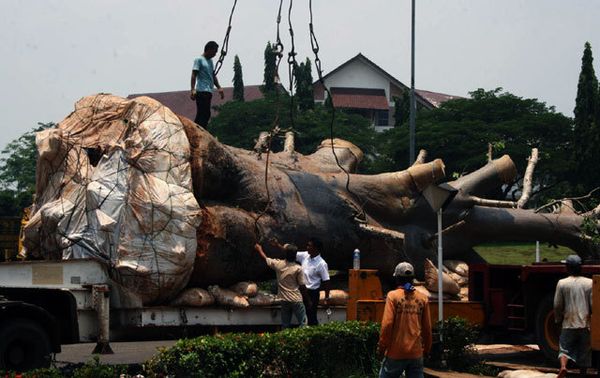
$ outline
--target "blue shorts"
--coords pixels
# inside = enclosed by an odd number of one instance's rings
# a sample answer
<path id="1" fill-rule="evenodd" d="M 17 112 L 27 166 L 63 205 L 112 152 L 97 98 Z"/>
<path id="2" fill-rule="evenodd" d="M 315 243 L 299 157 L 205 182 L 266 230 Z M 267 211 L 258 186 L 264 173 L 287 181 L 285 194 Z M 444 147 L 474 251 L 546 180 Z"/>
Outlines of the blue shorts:
<path id="1" fill-rule="evenodd" d="M 559 340 L 559 357 L 564 356 L 573 361 L 580 367 L 591 367 L 591 350 L 590 333 L 587 328 L 579 328 L 577 329 L 562 329 Z"/>

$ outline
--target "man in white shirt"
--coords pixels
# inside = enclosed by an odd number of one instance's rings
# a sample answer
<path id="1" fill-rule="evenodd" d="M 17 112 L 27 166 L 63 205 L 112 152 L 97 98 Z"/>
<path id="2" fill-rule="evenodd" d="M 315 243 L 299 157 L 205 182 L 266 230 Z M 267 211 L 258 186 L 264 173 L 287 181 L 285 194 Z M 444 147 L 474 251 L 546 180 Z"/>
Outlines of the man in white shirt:
<path id="1" fill-rule="evenodd" d="M 319 301 L 319 295 L 321 290 L 325 290 L 325 304 L 329 301 L 330 285 L 330 279 L 328 271 L 328 266 L 325 260 L 321 257 L 320 253 L 323 247 L 322 242 L 316 238 L 311 238 L 307 244 L 307 251 L 298 252 L 296 256 L 296 261 L 301 264 L 310 301 L 305 301 L 306 310 L 308 321 L 308 325 L 318 325 L 317 314 L 317 308 Z"/>
<path id="2" fill-rule="evenodd" d="M 592 279 L 580 276 L 582 260 L 578 255 L 569 255 L 566 260 L 566 266 L 569 277 L 559 280 L 555 292 L 554 303 L 555 319 L 557 323 L 561 323 L 562 327 L 559 342 L 559 359 L 561 367 L 558 376 L 560 378 L 567 377 L 567 360 L 572 360 L 579 366 L 581 376 L 585 376 L 587 368 L 591 365 L 590 321 L 591 307 Z"/>

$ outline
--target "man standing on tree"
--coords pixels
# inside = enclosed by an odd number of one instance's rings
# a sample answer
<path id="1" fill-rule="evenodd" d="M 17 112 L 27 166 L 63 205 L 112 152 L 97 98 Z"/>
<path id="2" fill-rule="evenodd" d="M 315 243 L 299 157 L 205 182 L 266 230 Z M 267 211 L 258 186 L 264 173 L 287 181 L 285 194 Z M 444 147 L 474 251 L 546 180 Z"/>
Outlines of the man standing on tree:
<path id="1" fill-rule="evenodd" d="M 263 250 L 261 245 L 257 243 L 255 249 L 270 268 L 275 270 L 276 274 L 278 289 L 278 297 L 281 301 L 281 313 L 282 329 L 290 328 L 292 315 L 293 313 L 298 321 L 300 326 L 306 326 L 306 312 L 303 300 L 308 298 L 303 275 L 302 268 L 295 262 L 297 250 L 297 246 L 290 244 L 286 244 L 282 247 L 285 252 L 285 260 L 269 258 Z"/>
<path id="2" fill-rule="evenodd" d="M 432 343 L 432 330 L 428 300 L 427 296 L 415 290 L 413 285 L 414 273 L 413 266 L 407 262 L 401 262 L 396 267 L 393 275 L 398 289 L 388 292 L 382 321 L 380 338 L 378 344 L 378 351 L 385 356 L 379 374 L 380 378 L 400 377 L 404 373 L 407 378 L 420 378 L 424 377 L 423 366 L 423 356 L 429 354 Z"/>
<path id="3" fill-rule="evenodd" d="M 555 292 L 554 303 L 555 319 L 557 324 L 562 323 L 559 345 L 559 355 L 560 367 L 559 378 L 566 377 L 568 360 L 572 360 L 579 366 L 581 376 L 585 376 L 587 368 L 591 365 L 590 319 L 591 307 L 592 279 L 580 276 L 582 260 L 578 255 L 569 255 L 565 262 L 569 277 L 559 280 Z"/>
<path id="4" fill-rule="evenodd" d="M 191 91 L 190 98 L 196 102 L 197 113 L 194 122 L 197 124 L 206 128 L 211 115 L 211 104 L 213 87 L 216 86 L 222 100 L 224 97 L 224 92 L 219 83 L 214 71 L 212 59 L 216 54 L 219 46 L 215 41 L 210 41 L 205 45 L 204 52 L 200 57 L 194 60 L 193 68 L 191 76 Z"/>

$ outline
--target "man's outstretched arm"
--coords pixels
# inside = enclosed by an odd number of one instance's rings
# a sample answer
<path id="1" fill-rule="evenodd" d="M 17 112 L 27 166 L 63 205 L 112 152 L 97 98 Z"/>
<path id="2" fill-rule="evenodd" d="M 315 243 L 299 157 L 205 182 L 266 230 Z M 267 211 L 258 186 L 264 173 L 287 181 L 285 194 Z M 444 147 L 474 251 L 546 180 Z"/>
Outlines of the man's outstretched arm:
<path id="1" fill-rule="evenodd" d="M 267 258 L 268 258 L 264 252 L 262 246 L 258 243 L 255 244 L 255 249 L 261 258 L 266 262 Z"/>

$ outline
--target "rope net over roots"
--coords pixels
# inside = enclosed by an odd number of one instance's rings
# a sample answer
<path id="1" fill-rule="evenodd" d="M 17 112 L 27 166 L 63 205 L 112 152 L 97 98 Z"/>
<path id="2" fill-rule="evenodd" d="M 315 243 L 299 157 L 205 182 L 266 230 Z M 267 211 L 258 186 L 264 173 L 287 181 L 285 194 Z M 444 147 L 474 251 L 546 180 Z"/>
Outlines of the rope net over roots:
<path id="1" fill-rule="evenodd" d="M 91 258 L 105 262 L 115 280 L 139 296 L 143 303 L 157 303 L 171 298 L 186 286 L 193 269 L 196 247 L 196 230 L 201 221 L 200 207 L 193 194 L 190 162 L 190 147 L 182 123 L 174 113 L 156 101 L 146 97 L 129 100 L 106 94 L 84 97 L 75 105 L 75 110 L 55 128 L 42 131 L 35 136 L 38 152 L 36 195 L 31 218 L 24 231 L 24 254 L 29 258 L 40 258 L 49 260 Z"/>

